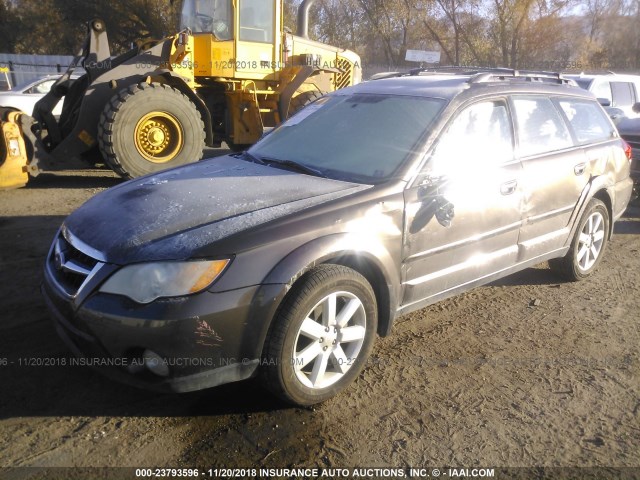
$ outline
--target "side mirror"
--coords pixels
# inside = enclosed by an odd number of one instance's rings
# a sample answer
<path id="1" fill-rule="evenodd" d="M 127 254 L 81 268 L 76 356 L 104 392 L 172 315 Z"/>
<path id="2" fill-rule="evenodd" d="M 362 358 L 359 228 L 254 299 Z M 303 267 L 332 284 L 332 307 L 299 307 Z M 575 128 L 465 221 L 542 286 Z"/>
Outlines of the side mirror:
<path id="1" fill-rule="evenodd" d="M 640 114 L 640 102 L 638 102 L 634 104 L 632 108 L 633 112 L 636 113 Z"/>
<path id="2" fill-rule="evenodd" d="M 447 228 L 451 226 L 452 221 L 455 215 L 454 205 L 443 197 L 438 198 L 438 207 L 435 213 L 435 216 L 438 222 L 443 226 Z"/>
<path id="3" fill-rule="evenodd" d="M 616 123 L 625 118 L 626 118 L 625 113 L 624 111 L 618 108 L 605 108 L 606 111 L 610 118 Z"/>
<path id="4" fill-rule="evenodd" d="M 412 233 L 420 230 L 434 217 L 444 227 L 450 227 L 455 214 L 454 209 L 454 205 L 446 198 L 443 190 L 446 186 L 449 180 L 446 176 L 440 176 L 426 175 L 418 187 L 418 198 L 421 202 L 421 206 L 414 219 L 410 229 Z"/>
<path id="5" fill-rule="evenodd" d="M 610 100 L 606 98 L 599 98 L 601 97 L 597 98 L 598 103 L 603 107 L 610 107 L 611 105 L 611 100 Z"/>

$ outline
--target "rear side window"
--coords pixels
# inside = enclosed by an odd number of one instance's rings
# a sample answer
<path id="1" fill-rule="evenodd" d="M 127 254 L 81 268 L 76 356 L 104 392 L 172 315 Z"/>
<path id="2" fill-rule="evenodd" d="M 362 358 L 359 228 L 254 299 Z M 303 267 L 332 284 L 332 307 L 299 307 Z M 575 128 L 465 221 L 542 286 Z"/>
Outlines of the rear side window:
<path id="1" fill-rule="evenodd" d="M 573 99 L 560 99 L 558 103 L 569 121 L 578 141 L 582 144 L 597 141 L 602 141 L 611 138 L 612 132 L 612 127 L 606 115 L 600 107 L 596 103 L 588 101 Z"/>
<path id="2" fill-rule="evenodd" d="M 625 107 L 633 105 L 635 102 L 635 90 L 633 84 L 629 82 L 610 82 L 612 95 L 612 107 Z"/>
<path id="3" fill-rule="evenodd" d="M 525 157 L 559 150 L 573 146 L 573 141 L 566 125 L 560 114 L 548 97 L 514 97 L 513 102 L 518 127 L 519 149 L 520 156 Z"/>

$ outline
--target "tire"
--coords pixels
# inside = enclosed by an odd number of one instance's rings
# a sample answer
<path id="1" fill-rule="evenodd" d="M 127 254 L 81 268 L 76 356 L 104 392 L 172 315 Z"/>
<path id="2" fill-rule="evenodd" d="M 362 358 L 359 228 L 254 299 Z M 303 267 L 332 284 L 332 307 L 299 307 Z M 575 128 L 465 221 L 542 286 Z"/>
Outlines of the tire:
<path id="1" fill-rule="evenodd" d="M 293 116 L 296 113 L 306 106 L 320 98 L 326 94 L 326 92 L 322 92 L 313 90 L 315 91 L 306 91 L 299 94 L 292 99 L 290 105 L 289 113 L 289 117 Z"/>
<path id="2" fill-rule="evenodd" d="M 122 90 L 109 101 L 103 111 L 98 129 L 99 148 L 106 162 L 116 173 L 125 178 L 132 178 L 200 160 L 205 146 L 205 135 L 204 124 L 198 110 L 188 97 L 176 89 L 164 84 L 154 83 L 141 83 Z"/>
<path id="3" fill-rule="evenodd" d="M 602 259 L 608 241 L 610 220 L 609 213 L 604 203 L 598 199 L 593 198 L 589 203 L 586 210 L 581 219 L 569 250 L 565 257 L 548 261 L 551 269 L 562 277 L 570 281 L 579 281 L 585 279 L 593 273 Z"/>
<path id="4" fill-rule="evenodd" d="M 252 146 L 252 144 L 236 144 L 229 140 L 226 140 L 225 142 L 231 151 L 236 152 L 242 152 L 246 150 Z"/>
<path id="5" fill-rule="evenodd" d="M 377 329 L 377 303 L 372 287 L 362 275 L 347 267 L 335 265 L 321 265 L 308 272 L 297 281 L 285 299 L 272 325 L 264 348 L 261 377 L 265 387 L 287 402 L 300 406 L 309 406 L 326 400 L 334 396 L 354 381 L 362 370 L 372 349 Z M 333 298 L 336 315 L 326 314 Z M 346 322 L 340 326 L 341 311 L 346 313 Z"/>

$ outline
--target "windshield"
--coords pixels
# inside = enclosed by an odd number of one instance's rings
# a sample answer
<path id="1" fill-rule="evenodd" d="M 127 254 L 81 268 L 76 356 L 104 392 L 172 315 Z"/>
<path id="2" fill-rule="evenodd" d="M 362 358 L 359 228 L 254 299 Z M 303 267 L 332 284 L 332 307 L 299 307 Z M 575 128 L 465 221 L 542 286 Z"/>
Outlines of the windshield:
<path id="1" fill-rule="evenodd" d="M 588 90 L 593 80 L 591 79 L 580 79 L 574 78 L 574 79 L 578 85 L 580 87 L 583 89 Z"/>
<path id="2" fill-rule="evenodd" d="M 376 184 L 389 180 L 404 162 L 414 151 L 445 104 L 444 100 L 422 97 L 369 94 L 353 94 L 324 97 L 305 108 L 250 149 L 249 153 L 259 159 L 264 159 L 294 162 L 319 171 L 329 177 L 361 183 Z"/>
<path id="3" fill-rule="evenodd" d="M 189 29 L 194 33 L 213 33 L 218 40 L 229 40 L 233 38 L 233 13 L 232 0 L 184 0 L 181 18 L 181 30 Z"/>

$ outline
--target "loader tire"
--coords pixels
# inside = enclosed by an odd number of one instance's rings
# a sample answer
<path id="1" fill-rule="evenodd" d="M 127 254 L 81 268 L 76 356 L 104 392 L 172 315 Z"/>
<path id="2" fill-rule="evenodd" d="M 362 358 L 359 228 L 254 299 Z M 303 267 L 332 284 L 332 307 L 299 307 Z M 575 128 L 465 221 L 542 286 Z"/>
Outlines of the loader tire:
<path id="1" fill-rule="evenodd" d="M 292 99 L 290 105 L 289 114 L 289 118 L 295 114 L 303 108 L 311 103 L 312 103 L 326 94 L 326 92 L 324 92 L 313 90 L 315 91 L 306 91 L 299 94 Z"/>
<path id="2" fill-rule="evenodd" d="M 195 106 L 186 95 L 168 85 L 157 83 L 141 83 L 122 90 L 107 103 L 102 113 L 98 129 L 99 148 L 107 165 L 123 178 L 133 178 L 200 160 L 205 146 L 205 127 L 200 114 Z"/>

